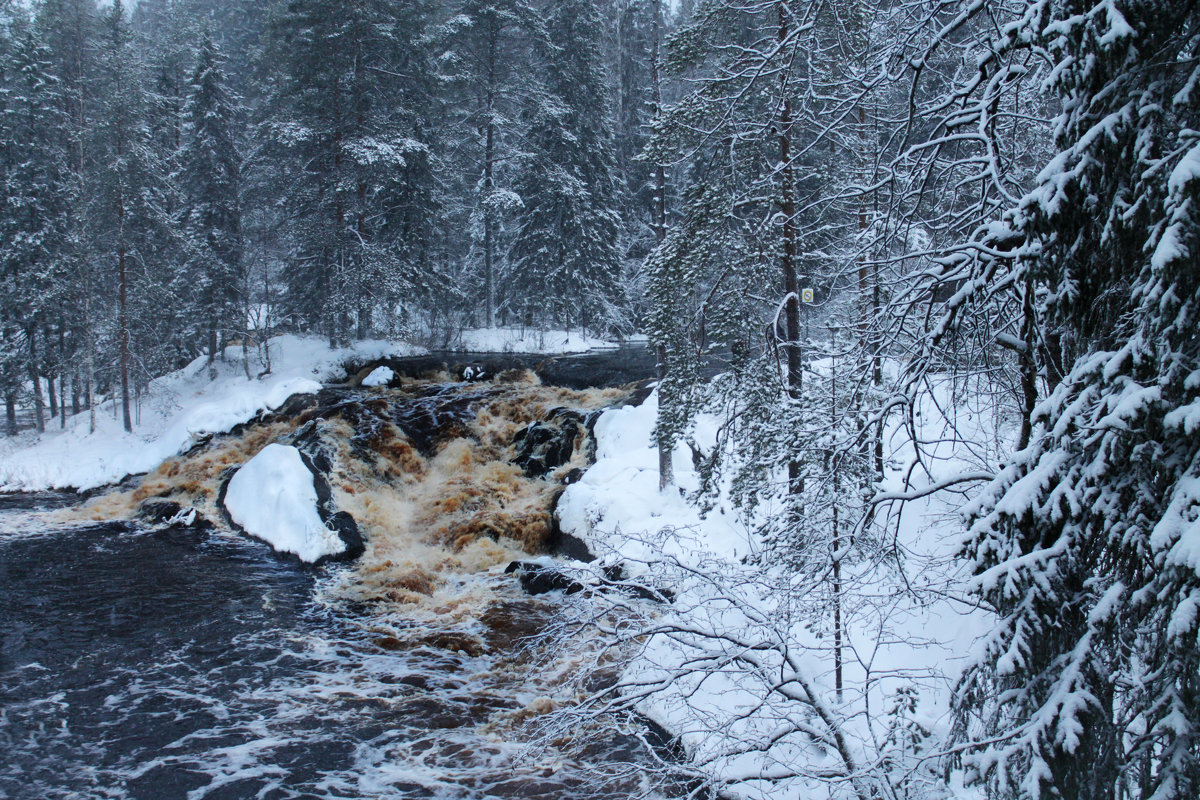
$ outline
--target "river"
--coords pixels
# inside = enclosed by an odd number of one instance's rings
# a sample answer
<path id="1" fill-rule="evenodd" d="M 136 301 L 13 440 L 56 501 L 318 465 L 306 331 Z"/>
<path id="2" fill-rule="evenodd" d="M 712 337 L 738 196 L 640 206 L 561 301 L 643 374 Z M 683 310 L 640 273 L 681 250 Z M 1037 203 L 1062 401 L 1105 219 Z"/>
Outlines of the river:
<path id="1" fill-rule="evenodd" d="M 68 495 L 0 496 L 0 754 L 0 797 L 22 800 L 61 798 L 266 798 L 626 798 L 648 786 L 640 764 L 647 759 L 639 736 L 585 738 L 558 748 L 529 749 L 521 722 L 560 702 L 562 676 L 571 666 L 547 653 L 543 635 L 565 601 L 559 594 L 530 598 L 497 567 L 446 572 L 424 606 L 359 603 L 345 587 L 356 579 L 352 565 L 313 569 L 279 557 L 263 544 L 216 529 L 162 528 L 134 522 L 66 522 L 58 508 L 79 502 Z"/>

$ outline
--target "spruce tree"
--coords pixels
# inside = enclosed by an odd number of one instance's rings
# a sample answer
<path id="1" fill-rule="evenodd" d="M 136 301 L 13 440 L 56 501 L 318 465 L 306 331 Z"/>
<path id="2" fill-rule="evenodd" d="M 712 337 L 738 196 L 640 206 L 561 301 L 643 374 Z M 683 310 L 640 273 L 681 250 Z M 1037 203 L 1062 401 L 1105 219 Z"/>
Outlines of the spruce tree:
<path id="1" fill-rule="evenodd" d="M 526 121 L 530 151 L 523 161 L 519 189 L 524 205 L 513 247 L 513 269 L 506 304 L 524 324 L 581 326 L 597 329 L 619 329 L 627 326 L 625 288 L 617 242 L 620 219 L 615 207 L 617 195 L 607 97 L 601 52 L 602 18 L 595 0 L 563 0 L 547 7 L 546 40 L 542 42 L 542 59 L 548 76 L 529 109 Z"/>
<path id="2" fill-rule="evenodd" d="M 64 203 L 67 185 L 61 142 L 62 120 L 60 85 L 51 72 L 48 51 L 33 28 L 25 23 L 18 28 L 8 58 L 3 114 L 4 210 L 0 217 L 0 259 L 5 275 L 6 310 L 5 357 L 10 396 L 14 391 L 13 381 L 29 380 L 37 429 L 45 428 L 44 386 L 54 398 L 53 386 L 42 383 L 50 374 L 52 323 L 62 324 L 59 301 L 63 282 L 67 279 L 59 256 L 66 225 Z"/>
<path id="3" fill-rule="evenodd" d="M 431 72 L 428 59 L 429 4 L 377 0 L 347 5 L 326 0 L 299 0 L 286 4 L 275 24 L 273 50 L 285 74 L 272 96 L 268 126 L 278 158 L 292 162 L 281 189 L 297 249 L 287 272 L 287 303 L 297 320 L 340 342 L 394 325 L 412 299 L 428 292 L 433 282 L 428 248 L 437 214 L 434 186 L 434 149 L 429 141 Z"/>
<path id="4" fill-rule="evenodd" d="M 1195 520 L 1200 498 L 1200 382 L 1196 379 L 1200 353 L 1200 146 L 1200 8 L 1186 0 L 1131 0 L 1031 2 L 999 47 L 1018 53 L 1030 47 L 1053 60 L 1052 87 L 1063 103 L 1056 125 L 1058 153 L 1044 169 L 1037 186 L 1002 223 L 1010 250 L 993 249 L 980 260 L 1016 258 L 1017 279 L 1037 288 L 1036 324 L 1029 330 L 1044 384 L 1052 390 L 1033 413 L 1032 435 L 973 508 L 968 554 L 975 560 L 977 593 L 1000 617 L 958 690 L 964 735 L 980 743 L 970 762 L 978 778 L 994 784 L 1004 796 L 1035 798 L 1184 800 L 1200 793 L 1200 531 Z"/>
<path id="5" fill-rule="evenodd" d="M 186 237 L 187 257 L 179 283 L 190 286 L 211 366 L 222 341 L 245 327 L 237 321 L 244 280 L 242 256 L 241 195 L 241 159 L 236 140 L 237 106 L 227 87 L 222 68 L 224 60 L 210 34 L 206 30 L 197 53 L 185 110 L 186 126 L 181 154 L 178 184 L 182 196 L 181 225 Z"/>
<path id="6" fill-rule="evenodd" d="M 147 334 L 157 304 L 146 301 L 161 288 L 160 274 L 156 269 L 162 243 L 174 237 L 164 164 L 159 159 L 147 121 L 148 96 L 144 72 L 135 51 L 124 5 L 118 1 L 104 16 L 99 40 L 97 109 L 91 141 L 96 163 L 88 190 L 90 235 L 89 244 L 106 268 L 102 283 L 109 291 L 104 294 L 113 299 L 111 338 L 116 381 L 119 385 L 123 425 L 128 432 L 133 426 L 132 399 L 133 381 L 145 382 L 153 374 L 152 364 L 140 361 L 161 343 Z"/>
<path id="7" fill-rule="evenodd" d="M 523 150 L 518 125 L 521 108 L 528 101 L 531 87 L 528 75 L 534 65 L 532 43 L 541 25 L 536 9 L 526 0 L 464 0 L 447 26 L 448 54 L 452 54 L 454 84 L 463 88 L 470 99 L 463 113 L 468 134 L 479 142 L 462 168 L 467 172 L 464 183 L 472 189 L 468 215 L 475 232 L 481 264 L 469 272 L 469 280 L 483 285 L 474 300 L 484 308 L 480 320 L 489 327 L 496 326 L 500 283 L 505 279 L 510 220 L 523 203 L 513 187 L 514 166 Z"/>

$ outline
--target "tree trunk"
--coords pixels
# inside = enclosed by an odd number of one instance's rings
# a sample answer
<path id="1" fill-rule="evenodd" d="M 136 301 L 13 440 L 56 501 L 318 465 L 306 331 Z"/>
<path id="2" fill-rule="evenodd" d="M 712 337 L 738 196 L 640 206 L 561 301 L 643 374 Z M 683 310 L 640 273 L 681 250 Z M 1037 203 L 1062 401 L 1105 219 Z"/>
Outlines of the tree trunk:
<path id="1" fill-rule="evenodd" d="M 841 542 L 838 506 L 835 504 L 832 510 L 832 541 L 831 546 L 834 644 L 834 673 L 836 698 L 839 703 L 843 701 L 842 619 Z M 837 381 L 835 353 L 836 353 L 836 341 L 834 329 L 830 328 L 830 416 L 831 430 L 838 425 Z M 839 466 L 836 462 L 836 452 L 832 449 L 828 451 L 829 469 L 832 479 L 832 493 L 834 498 L 839 498 L 841 491 Z"/>
<path id="2" fill-rule="evenodd" d="M 1035 311 L 1033 305 L 1034 286 L 1032 280 L 1027 280 L 1023 291 L 1023 315 L 1021 331 L 1021 337 L 1026 347 L 1018 354 L 1018 359 L 1023 400 L 1022 406 L 1021 427 L 1017 447 L 1018 451 L 1025 449 L 1030 442 L 1032 431 L 1032 419 L 1038 398 L 1037 387 L 1037 371 L 1033 344 L 1036 331 Z"/>
<path id="3" fill-rule="evenodd" d="M 659 68 L 662 17 L 662 0 L 655 0 L 652 35 L 652 50 L 650 66 L 653 100 L 653 112 L 656 118 L 661 111 L 662 96 Z M 661 245 L 666 237 L 666 182 L 665 167 L 659 162 L 655 167 L 654 178 L 655 182 L 654 211 L 653 227 L 657 246 Z M 660 491 L 673 483 L 673 462 L 672 443 L 661 439 L 657 441 Z M 657 349 L 658 367 L 658 375 L 660 387 L 668 375 L 668 358 L 665 346 L 660 345 Z"/>
<path id="4" fill-rule="evenodd" d="M 132 432 L 133 428 L 131 415 L 129 381 L 130 349 L 130 339 L 127 300 L 127 258 L 126 247 L 123 240 L 118 249 L 119 273 L 119 317 L 120 339 L 120 374 L 123 426 L 126 432 Z M 118 213 L 123 223 L 124 208 Z"/>
<path id="5" fill-rule="evenodd" d="M 788 90 L 788 75 L 786 71 L 780 77 L 780 112 L 777 124 L 777 132 L 781 170 L 778 202 L 782 218 L 783 253 L 781 263 L 785 296 L 785 337 L 784 346 L 787 368 L 787 392 L 793 400 L 801 398 L 803 375 L 800 335 L 799 283 L 796 267 L 797 243 L 794 190 L 794 170 L 791 160 L 792 130 L 793 124 L 792 105 Z M 782 49 L 790 35 L 789 14 L 786 2 L 778 2 L 778 39 Z M 801 464 L 792 460 L 789 464 L 789 491 L 797 495 L 802 489 Z"/>
<path id="6" fill-rule="evenodd" d="M 218 335 L 217 324 L 211 315 L 208 324 L 208 356 L 207 363 L 209 379 L 214 381 L 217 376 L 216 359 L 218 348 Z"/>
<path id="7" fill-rule="evenodd" d="M 15 436 L 17 433 L 16 396 L 14 392 L 7 392 L 5 395 L 6 419 L 6 425 L 8 436 Z"/>
<path id="8" fill-rule="evenodd" d="M 60 324 L 59 331 L 59 340 L 58 345 L 60 377 L 59 381 L 60 403 L 59 401 L 60 417 L 60 428 L 65 430 L 66 426 L 67 410 L 66 412 L 67 396 L 66 389 L 69 375 L 67 368 L 67 361 L 65 339 L 65 326 Z"/>
<path id="9" fill-rule="evenodd" d="M 496 70 L 496 54 L 499 32 L 494 16 L 490 21 L 488 45 L 485 109 L 485 148 L 483 194 L 484 246 L 485 319 L 487 328 L 495 328 L 496 296 L 495 263 L 495 220 L 491 194 L 494 189 L 495 147 L 495 125 L 494 121 Z"/>
<path id="10" fill-rule="evenodd" d="M 39 434 L 45 432 L 44 401 L 42 393 L 36 343 L 36 330 L 32 325 L 27 328 L 27 336 L 29 363 L 28 368 L 33 391 L 36 428 Z"/>
<path id="11" fill-rule="evenodd" d="M 49 405 L 49 409 L 48 418 L 51 423 L 58 415 L 58 402 L 56 382 L 53 374 L 51 373 L 46 375 L 46 388 Z"/>

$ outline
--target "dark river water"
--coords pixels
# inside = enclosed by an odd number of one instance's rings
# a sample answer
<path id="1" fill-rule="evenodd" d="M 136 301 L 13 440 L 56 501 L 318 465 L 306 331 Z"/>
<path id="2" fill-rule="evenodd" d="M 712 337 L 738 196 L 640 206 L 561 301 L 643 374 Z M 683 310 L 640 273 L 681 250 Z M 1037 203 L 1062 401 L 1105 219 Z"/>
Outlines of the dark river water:
<path id="1" fill-rule="evenodd" d="M 512 580 L 493 572 L 462 576 L 462 592 L 485 588 L 489 601 L 473 619 L 444 622 L 381 617 L 338 604 L 335 587 L 345 567 L 314 570 L 277 558 L 267 546 L 224 533 L 174 529 L 156 530 L 125 523 L 71 527 L 54 521 L 47 511 L 73 501 L 61 495 L 0 495 L 0 797 L 21 800 L 61 798 L 264 798 L 626 798 L 646 785 L 636 766 L 646 757 L 634 740 L 602 739 L 566 753 L 528 750 L 503 720 L 547 693 L 532 652 L 562 598 L 545 600 L 523 596 Z M 614 354 L 596 361 L 618 371 L 633 367 L 626 355 Z M 455 634 L 468 635 L 483 647 L 462 649 Z M 591 767 L 599 765 L 623 776 L 600 779 Z M 643 357 L 632 371 L 648 372 L 654 365 Z"/>
<path id="2" fill-rule="evenodd" d="M 469 626 L 487 642 L 486 653 L 455 650 L 445 631 L 395 619 L 382 639 L 378 619 L 366 624 L 347 610 L 321 602 L 322 584 L 337 580 L 337 572 L 314 572 L 275 557 L 265 546 L 218 533 L 206 535 L 174 530 L 153 532 L 120 525 L 36 531 L 25 514 L 17 520 L 24 529 L 0 534 L 0 797 L 17 798 L 616 798 L 630 796 L 639 780 L 597 781 L 584 760 L 529 756 L 517 743 L 486 731 L 486 723 L 535 699 L 539 688 L 524 670 L 520 654 L 553 612 L 553 602 L 524 597 L 506 585 L 491 588 L 499 599 Z M 592 746 L 590 757 L 611 763 L 635 762 L 643 757 L 633 743 L 608 740 Z M 15 513 L 0 510 L 0 529 Z"/>

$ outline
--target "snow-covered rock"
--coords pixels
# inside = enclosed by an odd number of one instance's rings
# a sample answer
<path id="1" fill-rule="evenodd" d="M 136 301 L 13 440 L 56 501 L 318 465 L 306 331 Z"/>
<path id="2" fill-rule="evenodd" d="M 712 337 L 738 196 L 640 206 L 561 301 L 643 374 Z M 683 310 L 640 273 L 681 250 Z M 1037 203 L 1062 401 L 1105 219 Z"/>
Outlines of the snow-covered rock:
<path id="1" fill-rule="evenodd" d="M 366 387 L 374 387 L 387 386 L 389 382 L 393 380 L 395 376 L 394 370 L 386 366 L 382 366 L 375 369 L 362 381 L 362 385 Z"/>
<path id="2" fill-rule="evenodd" d="M 315 484 L 315 476 L 296 447 L 271 443 L 237 471 L 229 481 L 222 501 L 232 521 L 250 535 L 267 542 L 279 552 L 294 554 L 305 562 L 314 563 L 348 554 L 348 545 L 338 533 L 326 526 L 318 510 L 318 494 Z"/>

